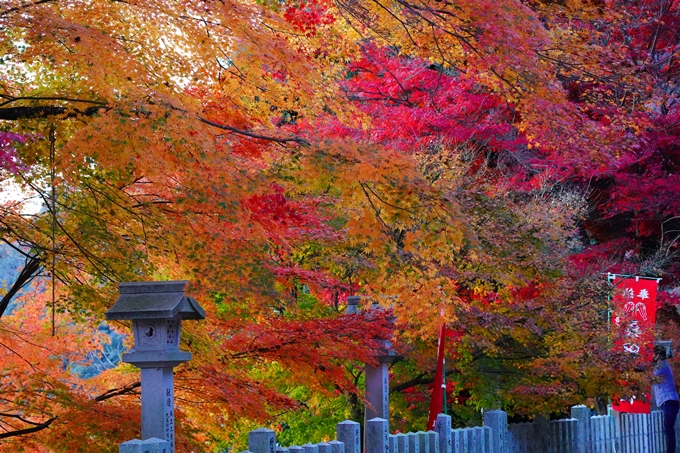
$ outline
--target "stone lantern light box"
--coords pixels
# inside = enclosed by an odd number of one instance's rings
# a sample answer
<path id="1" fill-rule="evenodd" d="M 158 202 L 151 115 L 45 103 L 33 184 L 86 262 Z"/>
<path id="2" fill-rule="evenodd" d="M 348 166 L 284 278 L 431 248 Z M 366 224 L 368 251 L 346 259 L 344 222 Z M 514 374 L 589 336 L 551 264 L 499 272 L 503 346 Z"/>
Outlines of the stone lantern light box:
<path id="1" fill-rule="evenodd" d="M 187 281 L 165 281 L 163 282 L 126 282 L 119 285 L 119 298 L 106 314 L 106 320 L 132 320 L 133 325 L 134 343 L 133 349 L 122 357 L 122 361 L 142 367 L 146 364 L 157 366 L 174 366 L 191 359 L 191 353 L 179 350 L 179 343 L 181 328 L 181 321 L 185 319 L 200 320 L 205 319 L 205 312 L 195 299 L 184 294 Z"/>

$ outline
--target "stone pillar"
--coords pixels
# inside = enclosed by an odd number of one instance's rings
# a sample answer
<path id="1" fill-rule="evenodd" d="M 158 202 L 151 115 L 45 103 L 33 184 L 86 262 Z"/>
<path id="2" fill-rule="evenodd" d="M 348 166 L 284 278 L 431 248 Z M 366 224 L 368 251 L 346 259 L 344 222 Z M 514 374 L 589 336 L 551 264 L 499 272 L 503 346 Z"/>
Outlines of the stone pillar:
<path id="1" fill-rule="evenodd" d="M 407 434 L 409 446 L 409 453 L 420 453 L 420 450 L 419 437 L 417 433 L 409 433 Z"/>
<path id="2" fill-rule="evenodd" d="M 398 453 L 410 453 L 409 449 L 409 445 L 407 435 L 404 433 L 399 433 L 394 437 L 396 437 L 396 441 L 397 449 Z"/>
<path id="3" fill-rule="evenodd" d="M 591 453 L 591 412 L 589 408 L 583 405 L 580 405 L 571 407 L 571 417 L 578 420 L 578 453 Z"/>
<path id="4" fill-rule="evenodd" d="M 294 445 L 289 447 L 288 446 L 289 453 L 304 453 L 304 448 Z"/>
<path id="5" fill-rule="evenodd" d="M 367 403 L 365 407 L 365 423 L 369 420 L 376 418 L 381 418 L 389 421 L 389 377 L 388 362 L 381 361 L 377 367 L 366 365 L 365 370 L 365 387 Z"/>
<path id="6" fill-rule="evenodd" d="M 388 424 L 387 430 L 389 433 L 389 420 L 390 416 L 389 405 L 389 364 L 395 361 L 398 357 L 391 347 L 391 342 L 383 340 L 381 349 L 376 356 L 379 363 L 377 367 L 369 365 L 365 365 L 365 392 L 366 400 L 364 418 L 364 427 L 371 420 L 377 418 L 384 419 Z"/>
<path id="7" fill-rule="evenodd" d="M 275 453 L 276 447 L 275 432 L 272 430 L 264 428 L 260 428 L 249 432 L 248 439 L 248 450 L 254 453 Z"/>
<path id="8" fill-rule="evenodd" d="M 330 444 L 329 443 L 321 442 L 317 444 L 318 449 L 318 453 L 332 453 L 332 448 Z"/>
<path id="9" fill-rule="evenodd" d="M 122 355 L 123 362 L 130 363 L 141 369 L 141 433 L 142 439 L 158 438 L 167 440 L 169 444 L 168 453 L 174 453 L 175 440 L 174 427 L 174 367 L 191 357 L 191 353 L 180 351 L 171 354 L 170 358 L 176 355 L 176 360 L 155 360 L 151 358 L 144 360 L 145 354 L 133 351 Z"/>
<path id="10" fill-rule="evenodd" d="M 307 443 L 309 444 L 306 444 L 302 445 L 303 450 L 304 448 L 304 453 L 319 453 L 319 448 L 317 445 L 311 444 Z"/>
<path id="11" fill-rule="evenodd" d="M 492 453 L 507 453 L 507 434 L 508 430 L 507 413 L 501 410 L 490 410 L 484 412 L 484 425 L 490 427 L 492 431 L 491 445 L 492 449 Z"/>
<path id="12" fill-rule="evenodd" d="M 451 417 L 447 415 L 443 414 L 439 414 L 435 422 L 435 430 L 438 434 L 439 440 L 439 453 L 452 453 L 452 428 Z"/>
<path id="13" fill-rule="evenodd" d="M 388 429 L 388 421 L 380 418 L 375 418 L 368 421 L 365 426 L 366 438 L 365 449 L 365 453 L 389 453 L 389 447 L 388 438 L 389 434 Z"/>
<path id="14" fill-rule="evenodd" d="M 419 453 L 430 453 L 429 448 L 429 443 L 428 436 L 427 432 L 419 431 L 415 434 L 418 436 L 419 444 Z"/>
<path id="15" fill-rule="evenodd" d="M 439 442 L 439 436 L 437 432 L 433 431 L 428 431 L 426 432 L 428 439 L 429 453 L 440 453 L 439 448 L 440 447 Z"/>
<path id="16" fill-rule="evenodd" d="M 345 446 L 343 442 L 337 440 L 329 441 L 329 446 L 330 444 L 331 448 L 332 453 L 345 453 Z"/>
<path id="17" fill-rule="evenodd" d="M 338 424 L 336 429 L 337 435 L 337 440 L 344 444 L 344 453 L 361 453 L 361 443 L 360 424 L 353 421 L 347 420 Z"/>
<path id="18" fill-rule="evenodd" d="M 384 340 L 380 340 L 380 346 L 376 352 L 375 357 L 378 362 L 378 366 L 368 365 L 365 366 L 365 396 L 366 402 L 364 408 L 364 427 L 371 420 L 377 418 L 385 419 L 389 424 L 389 371 L 388 364 L 396 361 L 398 357 L 393 349 L 390 341 Z M 346 314 L 350 315 L 359 313 L 359 303 L 361 298 L 358 296 L 349 296 L 347 300 Z M 379 305 L 373 304 L 370 310 L 380 310 Z"/>
<path id="19" fill-rule="evenodd" d="M 142 410 L 141 433 L 143 439 L 157 438 L 165 439 L 174 446 L 174 400 L 173 367 L 155 368 L 141 368 L 141 406 Z"/>

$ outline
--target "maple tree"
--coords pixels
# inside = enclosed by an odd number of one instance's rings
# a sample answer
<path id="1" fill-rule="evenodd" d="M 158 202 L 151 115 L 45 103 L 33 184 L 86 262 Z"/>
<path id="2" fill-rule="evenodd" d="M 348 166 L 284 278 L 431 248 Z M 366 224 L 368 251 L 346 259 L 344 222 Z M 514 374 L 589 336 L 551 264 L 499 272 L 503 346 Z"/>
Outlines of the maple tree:
<path id="1" fill-rule="evenodd" d="M 614 2 L 592 5 L 575 2 L 502 3 L 466 5 L 436 2 L 380 2 L 368 1 L 341 5 L 352 19 L 363 24 L 376 41 L 393 45 L 402 56 L 417 55 L 457 76 L 493 90 L 510 103 L 514 126 L 522 133 L 528 146 L 514 157 L 526 165 L 515 169 L 508 188 L 525 189 L 551 185 L 586 188 L 592 207 L 582 227 L 583 248 L 570 259 L 580 275 L 595 275 L 608 271 L 664 277 L 667 291 L 660 294 L 660 303 L 673 303 L 677 269 L 675 173 L 677 144 L 677 35 L 674 31 L 679 11 L 672 2 L 638 2 L 629 10 Z M 598 365 L 614 366 L 619 357 L 607 357 L 607 343 L 601 340 L 581 358 L 592 357 L 590 361 L 542 363 L 538 361 L 522 364 L 536 373 L 547 369 L 546 379 L 564 401 L 553 406 L 564 408 L 570 395 L 580 399 L 579 386 L 589 393 L 606 381 L 607 372 L 598 376 Z M 379 115 L 388 115 L 411 103 L 413 94 L 424 96 L 433 92 L 410 83 L 414 75 L 396 71 L 383 61 L 378 70 L 365 68 L 383 80 L 381 88 L 359 89 L 357 100 L 385 107 Z M 599 303 L 583 298 L 581 320 L 588 320 L 594 336 Z M 416 128 L 431 140 L 426 113 L 411 115 L 427 119 Z M 539 408 L 523 394 L 520 406 Z M 437 127 L 438 134 L 445 135 L 455 128 Z M 571 290 L 563 287 L 560 293 L 569 302 Z M 570 375 L 583 381 L 578 386 L 570 385 Z M 405 140 L 411 143 L 423 138 L 414 133 Z M 441 108 L 436 110 L 440 122 L 447 116 Z M 386 88 L 391 78 L 396 79 L 391 91 Z M 479 323 L 472 320 L 462 324 L 465 328 Z M 484 20 L 487 14 L 496 14 L 493 21 Z M 427 65 L 415 62 L 423 73 Z M 560 349 L 569 344 L 564 337 Z M 535 392 L 545 401 L 547 394 Z M 537 389 L 536 381 L 528 388 Z M 485 309 L 480 315 L 489 316 Z"/>
<path id="2" fill-rule="evenodd" d="M 396 309 L 407 339 L 431 338 L 443 318 L 456 330 L 448 362 L 459 390 L 467 394 L 463 401 L 471 407 L 489 407 L 501 402 L 522 413 L 563 408 L 612 389 L 601 376 L 603 368 L 624 367 L 627 361 L 609 351 L 606 312 L 605 281 L 596 273 L 568 272 L 567 258 L 578 245 L 572 221 L 579 219 L 584 200 L 577 194 L 546 182 L 543 187 L 523 183 L 530 170 L 524 164 L 526 138 L 511 125 L 512 112 L 497 95 L 412 57 L 398 55 L 392 50 L 366 46 L 362 60 L 350 64 L 346 87 L 350 98 L 375 120 L 376 127 L 358 131 L 335 123 L 324 135 L 338 128 L 340 135 L 349 135 L 356 140 L 377 140 L 405 153 L 413 153 L 433 187 L 464 203 L 454 204 L 458 217 L 465 219 L 463 242 L 437 246 L 437 252 L 449 251 L 451 255 L 439 261 L 438 254 L 405 247 L 410 234 L 418 233 L 414 227 L 405 228 L 404 253 L 390 262 L 392 279 L 376 289 L 379 294 L 402 283 L 396 276 L 399 261 L 417 263 L 393 301 L 396 305 L 403 294 L 437 306 Z M 427 401 L 414 387 L 432 383 L 434 343 L 430 341 L 428 346 L 422 344 L 412 356 L 417 360 L 395 364 L 396 382 L 392 390 L 409 392 L 407 410 L 395 425 L 405 429 L 419 429 L 424 409 L 418 414 L 415 404 Z M 381 213 L 388 212 L 390 203 L 379 190 L 373 193 Z M 427 273 L 438 289 L 428 292 L 427 277 L 419 277 L 419 272 Z M 383 231 L 394 239 L 396 229 L 383 224 Z M 397 129 L 383 127 L 391 120 L 407 127 Z M 436 270 L 427 267 L 428 260 L 436 261 Z M 419 202 L 419 208 L 428 211 L 426 202 Z M 551 397 L 556 391 L 563 394 L 559 399 Z M 557 376 L 554 369 L 560 369 L 563 375 Z M 435 279 L 444 275 L 446 282 Z"/>
<path id="3" fill-rule="evenodd" d="M 71 354 L 71 338 L 88 338 L 115 297 L 115 281 L 186 278 L 211 316 L 204 325 L 188 325 L 185 341 L 196 357 L 177 372 L 180 440 L 208 446 L 235 440 L 221 428 L 242 416 L 266 420 L 272 412 L 300 407 L 295 395 L 357 395 L 358 389 L 344 367 L 371 360 L 371 339 L 390 334 L 381 319 L 340 317 L 345 296 L 359 292 L 392 307 L 400 339 L 423 355 L 398 365 L 398 380 L 420 382 L 432 368 L 433 338 L 442 319 L 454 327 L 456 384 L 469 405 L 507 404 L 521 412 L 533 408 L 548 411 L 604 392 L 609 375 L 628 366 L 606 348 L 606 332 L 598 322 L 604 309 L 599 271 L 641 269 L 675 275 L 676 200 L 672 198 L 677 147 L 676 4 L 651 1 L 619 13 L 616 4 L 489 2 L 286 2 L 65 1 L 5 2 L 0 14 L 2 61 L 0 159 L 5 177 L 42 196 L 47 212 L 25 215 L 18 203 L 3 207 L 3 240 L 25 253 L 28 264 L 17 289 L 37 274 L 50 272 L 57 283 L 58 336 L 44 379 L 24 381 L 31 412 L 14 406 L 19 399 L 2 399 L 7 447 L 76 451 L 83 436 L 68 431 L 78 425 L 104 450 L 132 436 L 132 424 L 113 432 L 104 420 L 134 420 L 136 379 L 129 368 L 107 371 L 90 383 L 92 390 L 64 386 L 72 378 L 56 365 Z M 49 325 L 40 317 L 47 302 L 44 293 L 24 310 L 3 318 L 9 389 L 17 388 L 41 354 L 35 345 L 52 339 Z M 583 198 L 575 187 L 594 186 L 587 200 L 596 205 L 582 225 L 586 240 L 598 243 L 576 253 L 573 225 L 583 214 Z M 23 341 L 16 331 L 24 318 L 34 330 Z M 40 397 L 48 386 L 59 390 L 48 404 Z M 622 267 L 626 251 L 639 260 Z M 670 190 L 655 189 L 661 180 Z"/>
<path id="4" fill-rule="evenodd" d="M 305 144 L 302 139 L 279 133 L 272 124 L 283 110 L 312 111 L 334 101 L 311 93 L 331 64 L 297 47 L 314 44 L 313 37 L 298 37 L 284 18 L 255 4 L 174 5 L 163 2 L 120 3 L 75 1 L 64 4 L 5 2 L 0 13 L 3 41 L 2 118 L 14 132 L 3 135 L 3 143 L 30 135 L 37 139 L 16 148 L 21 168 L 4 165 L 4 176 L 43 198 L 48 211 L 34 215 L 23 213 L 19 202 L 3 211 L 4 239 L 37 263 L 26 278 L 49 271 L 57 288 L 55 329 L 59 344 L 52 340 L 48 317 L 39 323 L 49 291 L 31 303 L 32 319 L 16 309 L 1 322 L 7 326 L 3 356 L 8 396 L 23 388 L 27 398 L 4 398 L 2 408 L 3 449 L 69 451 L 96 448 L 113 451 L 117 442 L 134 436 L 136 375 L 126 368 L 104 373 L 84 387 L 66 385 L 77 378 L 56 366 L 72 360 L 65 321 L 76 322 L 82 336 L 92 332 L 115 297 L 115 281 L 188 277 L 211 315 L 211 325 L 188 327 L 185 340 L 195 352 L 202 351 L 178 379 L 178 397 L 192 402 L 180 410 L 180 439 L 200 444 L 225 436 L 219 427 L 239 414 L 261 419 L 271 411 L 296 407 L 299 403 L 277 390 L 274 382 L 256 383 L 271 362 L 285 365 L 287 382 L 297 380 L 323 393 L 351 385 L 341 372 L 341 363 L 349 359 L 371 361 L 371 340 L 385 334 L 380 319 L 339 317 L 336 310 L 306 311 L 289 292 L 307 287 L 295 282 L 297 270 L 278 265 L 305 243 L 321 246 L 336 234 L 318 213 L 315 199 L 286 200 L 272 177 L 278 164 L 291 160 L 289 148 L 275 148 L 276 144 Z M 45 369 L 50 380 L 21 378 L 42 355 L 33 345 L 50 342 L 55 363 Z M 213 98 L 233 106 L 215 113 L 202 99 Z M 131 421 L 115 430 L 105 423 L 121 419 Z M 23 337 L 17 330 L 25 323 L 36 326 Z M 235 27 L 243 37 L 236 45 L 232 40 Z M 294 70 L 285 68 L 284 62 L 297 62 Z M 250 16 L 259 26 L 241 20 Z M 206 428 L 197 433 L 195 426 L 205 423 Z"/>

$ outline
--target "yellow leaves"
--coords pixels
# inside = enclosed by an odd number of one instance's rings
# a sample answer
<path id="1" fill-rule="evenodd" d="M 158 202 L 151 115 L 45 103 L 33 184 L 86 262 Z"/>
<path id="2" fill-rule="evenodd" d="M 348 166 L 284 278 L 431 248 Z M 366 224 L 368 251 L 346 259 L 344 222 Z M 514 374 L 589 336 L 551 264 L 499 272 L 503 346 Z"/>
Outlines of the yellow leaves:
<path id="1" fill-rule="evenodd" d="M 27 94 L 37 86 L 56 88 L 62 85 L 71 98 L 96 99 L 114 103 L 120 99 L 158 99 L 159 95 L 168 97 L 173 105 L 196 112 L 198 107 L 186 89 L 192 87 L 216 88 L 228 94 L 238 108 L 244 109 L 267 125 L 284 109 L 313 114 L 327 107 L 342 113 L 333 81 L 345 53 L 351 51 L 347 45 L 330 46 L 323 43 L 329 36 L 308 38 L 290 32 L 292 28 L 282 17 L 254 2 L 235 0 L 210 5 L 161 1 L 133 2 L 112 2 L 104 0 L 69 0 L 57 6 L 48 3 L 27 8 L 21 13 L 8 13 L 0 18 L 8 33 L 17 33 L 15 39 L 27 45 L 19 57 L 31 65 L 31 72 L 37 79 L 35 84 L 22 86 Z M 285 74 L 285 84 L 272 74 Z M 332 31 L 336 38 L 340 41 L 340 35 Z"/>

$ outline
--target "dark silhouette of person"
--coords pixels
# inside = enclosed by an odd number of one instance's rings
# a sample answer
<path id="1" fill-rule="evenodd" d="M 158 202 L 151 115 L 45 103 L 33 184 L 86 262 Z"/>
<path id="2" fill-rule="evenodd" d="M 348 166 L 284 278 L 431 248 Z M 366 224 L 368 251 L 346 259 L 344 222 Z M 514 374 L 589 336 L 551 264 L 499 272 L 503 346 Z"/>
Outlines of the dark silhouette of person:
<path id="1" fill-rule="evenodd" d="M 676 449 L 676 437 L 674 427 L 680 405 L 680 400 L 675 385 L 672 370 L 666 361 L 667 355 L 665 346 L 658 345 L 654 347 L 654 369 L 653 374 L 652 387 L 656 403 L 662 410 L 664 418 L 664 432 L 667 443 L 667 453 L 675 453 Z"/>

